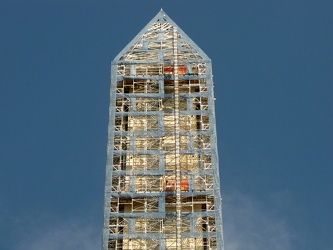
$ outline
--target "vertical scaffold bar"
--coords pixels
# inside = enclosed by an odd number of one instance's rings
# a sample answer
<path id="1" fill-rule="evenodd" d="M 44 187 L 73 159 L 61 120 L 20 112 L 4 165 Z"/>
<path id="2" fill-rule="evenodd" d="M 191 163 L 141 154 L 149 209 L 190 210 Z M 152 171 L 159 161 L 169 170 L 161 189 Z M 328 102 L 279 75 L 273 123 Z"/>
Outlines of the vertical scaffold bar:
<path id="1" fill-rule="evenodd" d="M 179 109 L 179 92 L 178 69 L 178 34 L 177 27 L 173 26 L 173 61 L 174 73 L 173 71 L 174 77 L 174 101 L 175 111 L 174 109 L 175 117 L 174 115 L 175 123 L 175 161 L 176 183 L 176 215 L 177 219 L 176 224 L 176 250 L 182 250 L 182 221 L 181 214 L 182 216 L 180 185 L 181 180 L 180 163 L 180 135 L 179 118 L 180 114 Z"/>

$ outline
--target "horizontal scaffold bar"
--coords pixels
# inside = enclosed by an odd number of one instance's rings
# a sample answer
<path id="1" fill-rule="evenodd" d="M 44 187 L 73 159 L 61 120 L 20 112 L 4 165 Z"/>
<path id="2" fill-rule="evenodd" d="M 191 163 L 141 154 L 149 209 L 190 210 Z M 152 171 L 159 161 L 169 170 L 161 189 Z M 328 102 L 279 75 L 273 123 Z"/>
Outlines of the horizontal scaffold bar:
<path id="1" fill-rule="evenodd" d="M 111 234 L 109 235 L 109 239 L 114 239 L 112 240 L 121 239 L 167 239 L 174 238 L 175 234 L 174 233 L 170 234 L 164 233 L 163 234 L 159 233 L 146 233 L 144 234 Z M 216 232 L 193 232 L 189 233 L 182 233 L 182 238 L 211 238 L 216 237 Z"/>
<path id="2" fill-rule="evenodd" d="M 151 93 L 117 93 L 116 96 L 118 98 L 172 98 L 174 97 L 173 94 L 152 93 Z M 188 94 L 184 93 L 180 93 L 179 95 L 180 97 L 189 98 L 210 97 L 208 92 L 193 92 L 195 93 L 190 93 Z"/>
<path id="3" fill-rule="evenodd" d="M 110 213 L 110 218 L 137 218 L 156 219 L 175 218 L 177 213 L 173 212 L 152 212 L 146 213 L 148 212 L 138 213 L 122 213 L 116 212 L 118 213 Z M 188 218 L 195 218 L 195 219 L 203 217 L 215 216 L 215 211 L 208 211 L 204 212 L 190 212 L 192 213 L 186 212 L 182 212 L 182 216 Z"/>
<path id="4" fill-rule="evenodd" d="M 113 176 L 136 176 L 140 175 L 145 176 L 163 176 L 170 172 L 174 172 L 175 171 L 161 170 L 125 170 L 115 171 L 114 169 L 113 174 Z M 213 169 L 208 169 L 206 170 L 195 170 L 197 171 L 189 170 L 181 170 L 181 174 L 186 175 L 190 174 L 193 175 L 207 175 L 215 173 Z"/>
<path id="5" fill-rule="evenodd" d="M 124 64 L 123 65 L 141 64 L 164 64 L 164 60 L 146 60 L 142 59 L 144 60 L 120 60 L 116 62 L 111 63 L 114 65 Z M 198 58 L 196 59 L 188 59 L 187 58 L 186 63 L 208 63 L 212 62 L 210 60 L 206 60 Z M 149 51 L 152 52 L 154 51 Z"/>
<path id="6" fill-rule="evenodd" d="M 111 150 L 114 151 L 115 156 L 132 154 L 139 155 L 149 155 L 156 154 L 160 155 L 167 154 L 174 154 L 174 151 L 155 150 L 115 150 Z M 180 153 L 183 154 L 205 154 L 213 152 L 213 150 L 211 149 L 207 149 L 201 150 L 181 150 Z"/>
<path id="7" fill-rule="evenodd" d="M 175 195 L 175 191 L 169 191 L 171 192 L 164 191 L 160 191 L 162 192 L 111 192 L 111 197 L 118 198 L 141 198 L 150 197 L 169 196 L 173 196 Z M 213 195 L 215 191 L 211 190 L 207 191 L 201 191 L 191 190 L 189 191 L 183 191 L 181 192 L 181 196 L 186 197 L 205 196 Z"/>
<path id="8" fill-rule="evenodd" d="M 117 136 L 170 136 L 174 135 L 174 131 L 164 131 L 166 130 L 161 131 L 157 130 L 159 131 L 114 131 L 114 135 Z M 182 130 L 179 132 L 181 136 L 189 136 L 206 135 L 210 135 L 210 131 L 208 130 L 187 130 L 185 131 Z"/>

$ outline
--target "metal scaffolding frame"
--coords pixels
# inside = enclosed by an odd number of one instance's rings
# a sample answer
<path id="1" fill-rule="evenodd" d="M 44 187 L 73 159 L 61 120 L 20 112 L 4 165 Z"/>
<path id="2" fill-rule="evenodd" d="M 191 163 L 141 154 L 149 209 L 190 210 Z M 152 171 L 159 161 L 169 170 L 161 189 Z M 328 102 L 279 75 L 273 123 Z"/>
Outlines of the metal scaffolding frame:
<path id="1" fill-rule="evenodd" d="M 161 10 L 133 40 L 120 53 L 111 64 L 111 84 L 105 194 L 103 241 L 102 250 L 121 250 L 147 249 L 190 250 L 223 249 L 222 209 L 220 189 L 213 86 L 211 61 L 205 53 Z"/>

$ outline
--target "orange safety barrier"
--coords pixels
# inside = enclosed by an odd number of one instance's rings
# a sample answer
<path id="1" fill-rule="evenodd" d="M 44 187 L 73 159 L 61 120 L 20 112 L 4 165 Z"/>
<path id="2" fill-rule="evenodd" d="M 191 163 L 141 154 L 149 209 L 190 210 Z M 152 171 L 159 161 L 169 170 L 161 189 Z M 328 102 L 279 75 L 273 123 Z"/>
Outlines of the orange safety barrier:
<path id="1" fill-rule="evenodd" d="M 179 66 L 178 69 L 178 74 L 186 74 L 186 66 Z M 174 67 L 165 67 L 164 69 L 164 73 L 167 74 L 172 74 L 174 69 Z"/>
<path id="2" fill-rule="evenodd" d="M 164 191 L 175 191 L 176 189 L 176 181 L 174 177 L 165 177 L 164 180 L 163 187 Z M 180 190 L 183 191 L 189 191 L 189 183 L 188 179 L 185 178 L 180 181 Z"/>
<path id="3" fill-rule="evenodd" d="M 189 191 L 189 181 L 187 179 L 182 179 L 184 180 L 181 180 L 180 184 L 181 188 L 181 191 Z"/>

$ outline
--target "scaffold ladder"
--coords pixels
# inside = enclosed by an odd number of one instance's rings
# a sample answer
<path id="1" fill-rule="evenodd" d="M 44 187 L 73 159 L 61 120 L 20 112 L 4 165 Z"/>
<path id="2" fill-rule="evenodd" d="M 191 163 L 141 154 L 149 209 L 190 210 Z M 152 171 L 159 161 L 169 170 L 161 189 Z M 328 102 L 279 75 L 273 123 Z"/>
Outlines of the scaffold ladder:
<path id="1" fill-rule="evenodd" d="M 174 80 L 174 108 L 175 130 L 175 161 L 176 183 L 176 250 L 182 250 L 182 220 L 181 215 L 182 215 L 180 186 L 181 180 L 180 157 L 180 130 L 179 121 L 180 117 L 179 106 L 179 91 L 178 68 L 178 34 L 177 27 L 173 26 L 173 64 L 174 72 L 173 70 Z"/>

